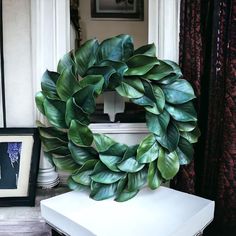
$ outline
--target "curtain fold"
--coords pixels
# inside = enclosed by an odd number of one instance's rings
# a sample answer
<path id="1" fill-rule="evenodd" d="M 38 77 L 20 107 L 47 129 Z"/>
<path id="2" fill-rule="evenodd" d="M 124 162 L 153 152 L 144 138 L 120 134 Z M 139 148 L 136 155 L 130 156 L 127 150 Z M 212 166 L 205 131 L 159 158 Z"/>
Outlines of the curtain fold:
<path id="1" fill-rule="evenodd" d="M 196 102 L 196 107 L 198 112 L 199 124 L 202 134 L 198 144 L 195 145 L 195 157 L 192 164 L 181 169 L 178 175 L 172 183 L 174 188 L 214 200 L 216 203 L 214 224 L 211 228 L 215 230 L 214 235 L 220 235 L 225 236 L 232 235 L 236 235 L 236 0 L 181 0 L 180 33 L 180 65 L 182 69 L 184 77 L 193 85 L 197 97 Z"/>

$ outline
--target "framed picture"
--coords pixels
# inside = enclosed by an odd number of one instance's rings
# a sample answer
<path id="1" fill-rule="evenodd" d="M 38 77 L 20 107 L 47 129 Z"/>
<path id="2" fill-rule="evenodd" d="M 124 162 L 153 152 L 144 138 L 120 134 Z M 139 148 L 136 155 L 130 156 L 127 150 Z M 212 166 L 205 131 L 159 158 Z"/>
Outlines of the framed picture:
<path id="1" fill-rule="evenodd" d="M 144 16 L 144 1 L 142 0 L 91 0 L 91 14 L 92 18 L 111 18 L 115 20 L 116 19 L 137 20 L 143 20 Z"/>
<path id="2" fill-rule="evenodd" d="M 35 202 L 36 183 L 39 164 L 40 150 L 40 141 L 37 128 L 0 128 L 0 206 L 33 206 Z"/>

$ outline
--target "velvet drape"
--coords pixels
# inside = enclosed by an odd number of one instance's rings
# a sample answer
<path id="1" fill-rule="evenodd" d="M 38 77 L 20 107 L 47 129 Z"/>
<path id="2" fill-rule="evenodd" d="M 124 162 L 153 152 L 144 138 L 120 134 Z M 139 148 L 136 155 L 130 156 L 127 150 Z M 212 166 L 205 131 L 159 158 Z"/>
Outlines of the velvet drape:
<path id="1" fill-rule="evenodd" d="M 199 125 L 202 134 L 200 140 L 195 146 L 195 156 L 194 160 L 190 165 L 182 167 L 178 175 L 171 184 L 174 188 L 214 200 L 216 204 L 215 218 L 213 223 L 206 231 L 205 235 L 219 235 L 221 236 L 236 235 L 236 0 L 181 0 L 180 27 L 180 55 L 179 62 L 184 76 L 194 87 L 197 98 L 195 102 L 198 113 Z"/>

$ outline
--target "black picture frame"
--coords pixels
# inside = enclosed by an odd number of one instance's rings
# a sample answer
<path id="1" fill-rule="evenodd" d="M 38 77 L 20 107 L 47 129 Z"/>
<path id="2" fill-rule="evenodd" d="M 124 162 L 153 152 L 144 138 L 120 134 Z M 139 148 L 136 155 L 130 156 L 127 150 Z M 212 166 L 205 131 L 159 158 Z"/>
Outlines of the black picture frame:
<path id="1" fill-rule="evenodd" d="M 0 169 L 2 167 L 1 171 L 0 190 L 0 206 L 8 207 L 11 206 L 34 206 L 35 204 L 36 184 L 39 165 L 41 142 L 40 143 L 39 133 L 37 128 L 0 128 Z M 14 171 L 15 176 L 11 174 L 9 174 Z M 4 156 L 5 158 L 3 162 Z"/>
<path id="2" fill-rule="evenodd" d="M 91 0 L 91 17 L 99 19 L 103 18 L 105 19 L 109 18 L 115 20 L 137 20 L 141 21 L 144 20 L 144 0 L 118 0 L 120 1 L 112 0 Z"/>

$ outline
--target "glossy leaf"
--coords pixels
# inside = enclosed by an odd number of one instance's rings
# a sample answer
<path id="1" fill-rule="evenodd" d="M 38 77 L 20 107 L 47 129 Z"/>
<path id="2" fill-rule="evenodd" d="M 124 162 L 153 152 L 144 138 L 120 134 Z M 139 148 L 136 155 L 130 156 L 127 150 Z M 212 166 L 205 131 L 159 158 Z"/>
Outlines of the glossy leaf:
<path id="1" fill-rule="evenodd" d="M 43 92 L 37 92 L 35 98 L 36 105 L 39 111 L 44 115 L 45 115 L 44 102 L 46 99 L 45 94 L 44 96 Z"/>
<path id="2" fill-rule="evenodd" d="M 93 199 L 98 201 L 107 199 L 114 196 L 116 192 L 117 187 L 117 183 L 113 183 L 115 184 L 96 184 L 96 185 L 92 190 L 90 196 Z"/>
<path id="3" fill-rule="evenodd" d="M 117 165 L 118 169 L 125 172 L 130 173 L 138 172 L 139 171 L 145 166 L 144 164 L 140 164 L 135 158 L 136 157 L 129 157 L 129 158 L 123 161 Z"/>
<path id="4" fill-rule="evenodd" d="M 93 171 L 94 166 L 95 166 L 98 161 L 99 160 L 89 160 L 85 162 L 83 166 L 78 169 L 72 176 L 72 179 L 77 183 L 84 185 L 89 186 L 91 182 L 91 175 Z"/>
<path id="5" fill-rule="evenodd" d="M 124 154 L 127 149 L 127 146 L 119 143 L 116 143 L 109 147 L 109 149 L 104 152 L 101 152 L 99 156 L 101 161 L 111 170 L 116 172 L 120 172 L 121 171 L 117 168 L 117 164 L 122 160 Z"/>
<path id="6" fill-rule="evenodd" d="M 164 155 L 159 155 L 158 162 L 158 168 L 161 174 L 164 179 L 169 180 L 173 178 L 177 173 L 179 169 L 180 164 L 179 161 L 178 154 L 177 156 L 176 152 L 166 153 L 165 151 Z"/>
<path id="7" fill-rule="evenodd" d="M 94 89 L 95 89 L 93 85 L 89 85 L 81 89 L 73 96 L 77 105 L 81 107 L 85 113 L 92 114 L 95 110 L 96 105 L 94 97 Z"/>
<path id="8" fill-rule="evenodd" d="M 150 44 L 148 44 L 140 47 L 134 51 L 134 55 L 142 54 L 143 55 L 154 57 L 156 56 L 156 48 L 154 43 Z"/>
<path id="9" fill-rule="evenodd" d="M 153 190 L 157 188 L 161 185 L 162 181 L 162 178 L 157 168 L 157 163 L 158 162 L 154 161 L 149 164 L 148 173 L 148 186 Z"/>
<path id="10" fill-rule="evenodd" d="M 166 133 L 167 127 L 169 123 L 170 119 L 170 117 L 169 113 L 164 110 L 161 114 L 157 115 L 154 114 L 147 111 L 146 114 L 146 123 L 149 130 L 151 132 L 157 135 L 162 136 Z"/>
<path id="11" fill-rule="evenodd" d="M 134 49 L 133 40 L 131 36 L 124 34 L 122 34 L 115 37 L 122 39 L 122 59 L 125 60 L 126 60 L 133 55 Z"/>
<path id="12" fill-rule="evenodd" d="M 195 129 L 197 125 L 197 122 L 195 121 L 186 122 L 174 121 L 174 123 L 179 130 L 180 131 L 185 132 L 189 132 Z"/>
<path id="13" fill-rule="evenodd" d="M 189 83 L 186 80 L 180 79 L 168 85 L 165 85 L 161 87 L 165 95 L 165 98 L 167 102 L 174 104 L 181 104 L 187 102 L 191 100 L 195 97 L 193 89 Z"/>
<path id="14" fill-rule="evenodd" d="M 58 74 L 58 73 L 46 70 L 43 75 L 42 77 L 41 86 L 43 93 L 49 98 L 54 99 L 58 99 L 58 95 L 56 89 L 56 84 L 59 78 L 60 74 Z"/>
<path id="15" fill-rule="evenodd" d="M 182 73 L 180 68 L 178 64 L 173 61 L 169 60 L 163 60 L 164 62 L 172 67 L 175 74 L 180 77 L 182 76 Z"/>
<path id="16" fill-rule="evenodd" d="M 144 169 L 141 170 L 141 171 L 134 173 L 129 173 L 128 176 L 128 183 L 127 190 L 131 192 L 136 191 L 138 190 L 146 184 L 147 180 L 147 171 Z"/>
<path id="17" fill-rule="evenodd" d="M 144 88 L 142 83 L 140 79 L 127 79 L 123 81 L 120 86 L 116 87 L 116 90 L 121 96 L 129 98 L 137 98 L 142 97 L 144 92 Z"/>
<path id="18" fill-rule="evenodd" d="M 97 39 L 92 39 L 85 42 L 85 43 L 81 45 L 79 49 L 75 52 L 75 61 L 78 73 L 79 73 L 79 75 L 83 77 L 85 74 L 88 68 L 92 66 L 95 63 L 96 59 L 96 52 L 98 48 L 99 44 Z"/>
<path id="19" fill-rule="evenodd" d="M 113 69 L 113 71 L 114 69 L 116 73 L 123 76 L 124 72 L 127 71 L 128 67 L 127 66 L 124 62 L 116 61 L 108 60 L 104 60 L 98 65 L 103 66 L 108 66 L 108 67 Z"/>
<path id="20" fill-rule="evenodd" d="M 43 145 L 43 149 L 45 152 L 49 152 L 55 150 L 59 147 L 65 146 L 65 147 L 67 146 L 67 142 L 65 141 L 63 141 L 57 138 L 45 138 L 41 136 L 41 140 Z"/>
<path id="21" fill-rule="evenodd" d="M 72 67 L 68 67 L 70 68 L 65 68 L 57 81 L 56 88 L 61 100 L 66 101 L 76 92 L 80 89 L 78 81 L 77 81 L 75 76 L 72 71 Z"/>
<path id="22" fill-rule="evenodd" d="M 104 40 L 99 46 L 97 52 L 97 63 L 98 63 L 104 60 L 109 60 L 120 61 L 122 57 L 122 39 L 115 37 Z"/>
<path id="23" fill-rule="evenodd" d="M 179 140 L 180 135 L 178 130 L 172 122 L 168 125 L 166 132 L 164 135 L 160 136 L 155 136 L 157 141 L 159 142 L 161 146 L 166 148 L 170 152 L 174 152 L 172 151 L 176 150 Z"/>
<path id="24" fill-rule="evenodd" d="M 58 129 L 54 127 L 39 127 L 40 136 L 44 138 L 56 138 L 62 141 L 68 142 L 67 133 L 62 130 Z"/>
<path id="25" fill-rule="evenodd" d="M 85 86 L 89 85 L 94 87 L 94 92 L 97 96 L 101 94 L 104 83 L 104 79 L 102 75 L 87 75 L 87 76 L 83 78 L 80 82 L 81 83 L 79 83 L 82 88 L 87 87 Z"/>
<path id="26" fill-rule="evenodd" d="M 132 76 L 137 75 L 141 76 L 146 74 L 147 72 L 153 68 L 153 66 L 158 64 L 159 63 L 156 57 L 152 57 L 144 55 L 134 55 L 133 57 L 129 58 L 126 63 L 127 64 L 129 68 L 125 73 L 126 76 Z"/>
<path id="27" fill-rule="evenodd" d="M 67 181 L 67 186 L 68 184 L 69 189 L 77 191 L 80 190 L 88 190 L 89 188 L 87 186 L 83 185 L 80 184 L 75 182 L 72 178 L 71 176 L 70 176 Z"/>
<path id="28" fill-rule="evenodd" d="M 72 173 L 73 172 L 78 169 L 79 165 L 74 162 L 74 160 L 70 157 L 72 156 L 65 156 L 67 157 L 59 158 L 53 158 L 53 161 L 56 167 L 60 170 L 61 170 Z"/>
<path id="29" fill-rule="evenodd" d="M 45 114 L 50 124 L 58 128 L 67 128 L 67 126 L 65 120 L 65 110 L 66 106 L 65 102 L 58 100 L 53 100 L 45 99 L 43 105 L 45 110 Z"/>
<path id="30" fill-rule="evenodd" d="M 102 75 L 104 79 L 104 84 L 106 88 L 108 86 L 110 82 L 110 78 L 112 74 L 116 73 L 116 70 L 110 66 L 95 66 L 91 67 L 87 70 L 86 75 Z"/>
<path id="31" fill-rule="evenodd" d="M 165 107 L 168 112 L 173 118 L 174 119 L 178 121 L 185 122 L 193 121 L 197 121 L 197 115 L 193 105 L 192 102 L 188 102 L 180 105 L 174 106 L 173 106 L 166 104 Z"/>
<path id="32" fill-rule="evenodd" d="M 179 141 L 178 147 L 176 151 L 178 155 L 179 159 L 180 165 L 186 165 L 190 163 L 193 158 L 194 152 L 194 151 L 193 147 L 191 143 L 189 143 L 189 141 L 184 138 L 181 137 Z"/>
<path id="33" fill-rule="evenodd" d="M 108 150 L 112 145 L 116 143 L 114 140 L 107 136 L 103 134 L 93 134 L 94 140 L 95 145 L 97 150 L 99 151 L 97 152 L 104 152 Z"/>
<path id="34" fill-rule="evenodd" d="M 123 192 L 118 195 L 115 199 L 115 201 L 119 202 L 123 202 L 129 200 L 134 197 L 138 194 L 139 190 L 132 191 L 124 190 Z"/>
<path id="35" fill-rule="evenodd" d="M 104 170 L 106 171 L 102 171 L 98 173 L 92 175 L 91 178 L 94 181 L 98 183 L 109 184 L 110 184 L 114 183 L 118 181 L 123 177 L 124 177 L 125 173 L 119 172 L 113 172 L 109 170 Z"/>
<path id="36" fill-rule="evenodd" d="M 75 63 L 73 59 L 74 57 L 72 52 L 68 52 L 70 53 L 65 54 L 61 60 L 59 62 L 57 68 L 57 72 L 60 74 L 62 74 L 64 70 L 68 68 L 73 68 L 74 70 L 75 66 Z"/>
<path id="37" fill-rule="evenodd" d="M 75 144 L 82 147 L 86 147 L 91 145 L 93 141 L 93 134 L 91 130 L 85 125 L 84 125 L 79 122 L 75 120 L 72 120 L 70 126 L 68 133 L 68 138 Z"/>
<path id="38" fill-rule="evenodd" d="M 90 147 L 80 147 L 76 145 L 72 142 L 69 142 L 68 145 L 68 147 L 71 153 L 72 158 L 76 161 L 75 162 L 81 165 L 85 164 L 87 161 L 95 159 L 98 159 L 98 154 L 94 148 Z"/>
<path id="39" fill-rule="evenodd" d="M 137 150 L 137 161 L 140 163 L 149 163 L 155 160 L 158 156 L 159 146 L 156 140 L 154 135 L 153 134 L 149 134 L 151 135 L 146 136 L 141 142 Z"/>
<path id="40" fill-rule="evenodd" d="M 195 129 L 190 132 L 181 132 L 180 135 L 186 139 L 191 143 L 196 143 L 201 134 L 199 129 L 197 126 Z"/>
<path id="41" fill-rule="evenodd" d="M 87 112 L 86 114 L 83 109 L 76 104 L 74 99 L 72 96 L 66 103 L 66 107 L 65 120 L 68 127 L 69 127 L 72 120 L 78 120 L 81 124 L 88 125 L 90 122 Z"/>
<path id="42" fill-rule="evenodd" d="M 172 74 L 174 71 L 172 67 L 163 61 L 159 60 L 158 64 L 156 65 L 144 75 L 144 78 L 151 80 L 155 80 L 157 81 L 162 79 L 167 76 Z"/>

